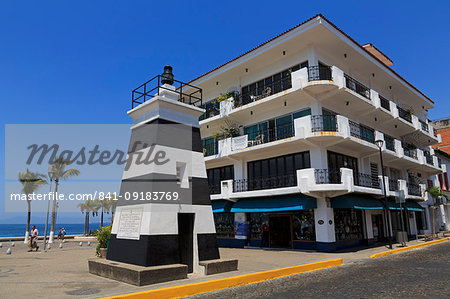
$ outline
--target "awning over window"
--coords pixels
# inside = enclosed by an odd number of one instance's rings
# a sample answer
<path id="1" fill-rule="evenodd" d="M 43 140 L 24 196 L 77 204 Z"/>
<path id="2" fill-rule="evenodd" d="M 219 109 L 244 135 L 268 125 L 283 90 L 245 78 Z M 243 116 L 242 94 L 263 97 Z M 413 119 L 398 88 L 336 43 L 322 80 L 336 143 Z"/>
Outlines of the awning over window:
<path id="1" fill-rule="evenodd" d="M 416 202 L 411 201 L 407 201 L 403 203 L 402 204 L 402 209 L 406 208 L 406 210 L 413 211 L 424 211 L 424 208 L 421 206 Z M 390 210 L 400 210 L 400 204 L 392 200 L 388 200 L 388 205 Z"/>
<path id="2" fill-rule="evenodd" d="M 416 202 L 408 201 L 404 203 L 404 207 L 405 206 L 407 210 L 412 211 L 418 211 L 420 212 L 425 210 L 421 205 Z"/>
<path id="3" fill-rule="evenodd" d="M 316 199 L 312 197 L 301 194 L 297 194 L 293 195 L 279 196 L 273 197 L 269 197 L 251 198 L 241 199 L 232 206 L 231 212 L 268 212 L 289 211 L 311 209 L 315 209 L 317 206 Z"/>
<path id="4" fill-rule="evenodd" d="M 331 204 L 332 208 L 338 208 L 357 209 L 380 210 L 384 209 L 383 204 L 378 200 L 372 197 L 366 195 L 358 194 L 349 194 L 340 196 L 331 199 Z"/>
<path id="5" fill-rule="evenodd" d="M 213 213 L 230 212 L 233 202 L 225 200 L 214 200 L 213 202 L 212 200 L 212 205 Z"/>

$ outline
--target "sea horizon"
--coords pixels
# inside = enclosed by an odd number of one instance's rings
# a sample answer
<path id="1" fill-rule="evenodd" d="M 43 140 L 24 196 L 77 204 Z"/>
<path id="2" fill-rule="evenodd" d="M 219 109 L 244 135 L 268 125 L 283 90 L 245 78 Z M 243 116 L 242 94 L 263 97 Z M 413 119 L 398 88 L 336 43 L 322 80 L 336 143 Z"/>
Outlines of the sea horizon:
<path id="1" fill-rule="evenodd" d="M 10 237 L 12 238 L 23 237 L 25 236 L 26 224 L 0 224 L 0 238 Z M 56 226 L 56 230 L 55 234 L 57 235 L 59 228 L 64 228 L 66 232 L 66 235 L 79 235 L 83 234 L 84 230 L 84 223 L 58 223 Z M 35 225 L 38 230 L 40 236 L 43 236 L 45 231 L 45 223 L 33 223 L 30 225 Z M 95 230 L 100 228 L 100 222 L 89 223 L 89 230 Z M 47 234 L 48 236 L 50 233 L 50 224 L 49 222 Z M 109 221 L 104 223 L 104 225 L 109 225 L 110 223 Z"/>

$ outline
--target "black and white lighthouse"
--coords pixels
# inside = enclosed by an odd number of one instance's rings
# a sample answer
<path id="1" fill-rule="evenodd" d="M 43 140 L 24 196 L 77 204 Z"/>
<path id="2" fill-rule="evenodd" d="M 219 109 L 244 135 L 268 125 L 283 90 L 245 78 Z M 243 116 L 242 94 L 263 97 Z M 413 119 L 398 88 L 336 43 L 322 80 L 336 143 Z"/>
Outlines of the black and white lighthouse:
<path id="1" fill-rule="evenodd" d="M 219 259 L 215 230 L 200 134 L 199 116 L 205 111 L 192 103 L 201 103 L 201 89 L 181 83 L 180 87 L 175 88 L 171 66 L 166 66 L 163 74 L 153 79 L 158 81 L 155 88 L 150 88 L 150 81 L 133 91 L 133 104 L 139 104 L 127 113 L 133 118 L 127 161 L 123 174 L 120 192 L 107 254 L 107 260 L 148 267 L 175 264 L 184 264 L 188 266 L 188 272 L 201 272 L 199 262 Z"/>

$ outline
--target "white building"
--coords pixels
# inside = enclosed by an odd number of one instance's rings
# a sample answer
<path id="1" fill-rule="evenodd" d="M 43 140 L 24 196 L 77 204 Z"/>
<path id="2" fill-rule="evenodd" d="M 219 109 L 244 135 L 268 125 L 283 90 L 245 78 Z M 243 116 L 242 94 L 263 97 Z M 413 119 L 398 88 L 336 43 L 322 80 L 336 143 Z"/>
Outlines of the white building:
<path id="1" fill-rule="evenodd" d="M 413 237 L 425 229 L 423 209 L 418 203 L 424 200 L 424 191 L 429 177 L 441 172 L 431 145 L 440 142 L 427 118 L 427 110 L 433 108 L 434 102 L 391 68 L 392 61 L 371 44 L 361 45 L 321 15 L 317 15 L 193 80 L 189 83 L 202 89 L 205 114 L 201 119 L 201 133 L 220 246 L 260 246 L 262 223 L 268 222 L 270 247 L 305 248 L 329 251 L 345 247 L 372 243 L 387 239 L 387 226 L 382 204 L 384 184 L 388 198 L 394 237 L 401 228 L 399 207 L 394 198 L 403 196 L 406 200 L 403 217 L 408 236 Z M 375 140 L 383 140 L 382 155 L 385 167 L 385 178 L 381 173 L 379 149 Z"/>
<path id="2" fill-rule="evenodd" d="M 428 234 L 432 233 L 433 217 L 433 206 L 434 208 L 434 218 L 435 232 L 444 231 L 450 231 L 450 203 L 448 199 L 442 198 L 438 199 L 435 203 L 429 195 L 426 195 L 426 201 L 422 202 L 421 205 L 426 208 L 427 230 L 424 232 Z M 442 191 L 447 194 L 450 199 L 450 188 L 447 170 L 450 169 L 450 155 L 443 151 L 439 150 L 435 150 L 435 155 L 437 156 L 439 165 L 441 166 L 442 172 L 430 178 L 434 186 L 439 186 Z"/>

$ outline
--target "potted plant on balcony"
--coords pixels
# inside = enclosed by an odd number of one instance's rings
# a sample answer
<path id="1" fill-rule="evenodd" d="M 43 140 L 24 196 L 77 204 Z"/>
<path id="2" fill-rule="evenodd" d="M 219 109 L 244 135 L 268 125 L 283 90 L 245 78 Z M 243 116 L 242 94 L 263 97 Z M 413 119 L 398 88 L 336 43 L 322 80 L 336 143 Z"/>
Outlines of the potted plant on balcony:
<path id="1" fill-rule="evenodd" d="M 225 120 L 225 124 L 220 126 L 220 130 L 213 132 L 213 137 L 220 140 L 223 139 L 235 137 L 240 136 L 239 129 L 239 128 L 243 126 L 238 126 L 237 124 L 233 123 L 229 120 Z"/>
<path id="2" fill-rule="evenodd" d="M 97 256 L 102 258 L 106 258 L 107 247 L 109 238 L 110 238 L 111 232 L 111 225 L 107 226 L 102 227 L 97 236 L 97 239 L 98 243 L 96 247 L 96 254 Z"/>

